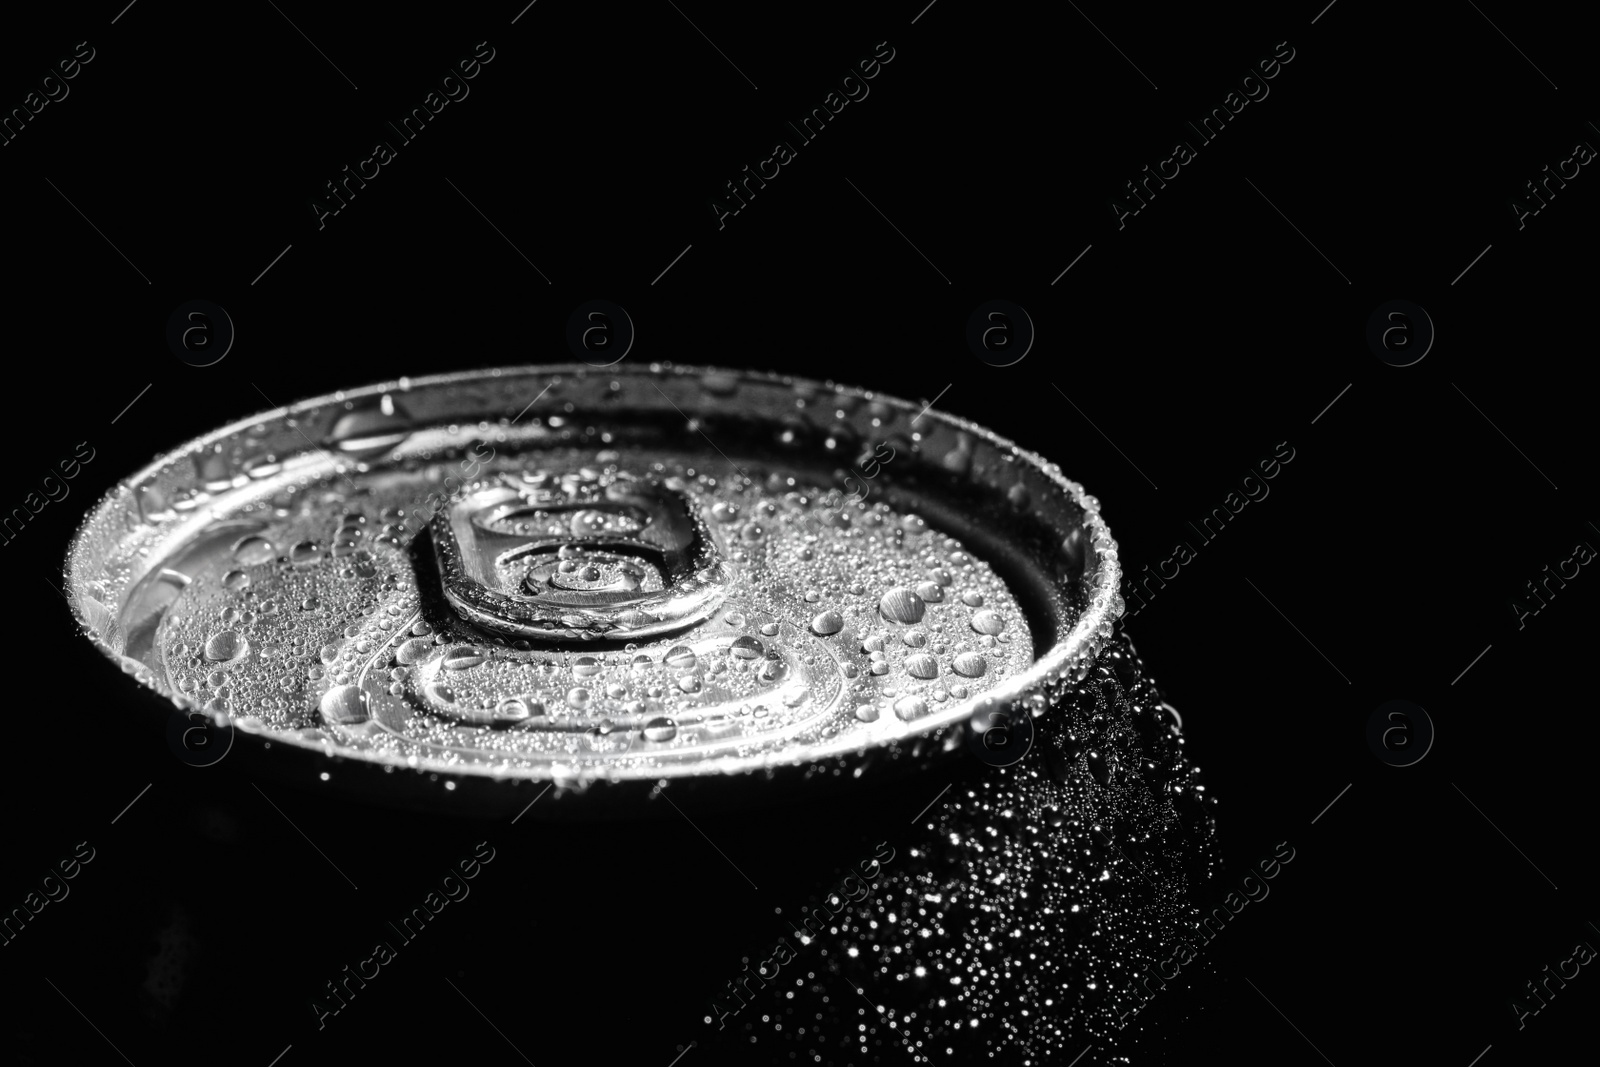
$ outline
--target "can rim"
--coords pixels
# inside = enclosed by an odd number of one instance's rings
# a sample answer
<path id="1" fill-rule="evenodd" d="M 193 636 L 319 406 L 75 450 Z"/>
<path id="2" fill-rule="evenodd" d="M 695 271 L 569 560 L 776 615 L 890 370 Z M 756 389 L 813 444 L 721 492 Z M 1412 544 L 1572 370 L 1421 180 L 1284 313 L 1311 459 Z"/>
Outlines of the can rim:
<path id="1" fill-rule="evenodd" d="M 1086 675 L 1125 609 L 1120 593 L 1121 572 L 1117 546 L 1093 496 L 1044 456 L 966 418 L 873 390 L 805 377 L 750 369 L 660 362 L 598 368 L 579 363 L 510 365 L 394 379 L 297 401 L 239 419 L 162 453 L 112 486 L 82 518 L 68 544 L 63 569 L 64 589 L 81 632 L 114 664 L 126 659 L 98 633 L 90 614 L 88 580 L 80 578 L 80 567 L 88 562 L 88 538 L 107 526 L 119 508 L 137 513 L 133 488 L 178 460 L 233 437 L 253 426 L 355 400 L 520 377 L 651 377 L 661 380 L 726 376 L 738 383 L 761 383 L 887 405 L 905 412 L 921 412 L 910 419 L 911 426 L 926 419 L 981 440 L 1030 467 L 1082 511 L 1084 608 L 1075 618 L 1060 618 L 1055 642 L 1025 670 L 998 685 L 909 722 L 896 737 L 864 739 L 850 732 L 791 754 L 782 751 L 738 759 L 719 758 L 709 771 L 693 763 L 610 766 L 601 773 L 560 774 L 558 762 L 517 769 L 422 760 L 421 769 L 443 777 L 574 782 L 732 775 L 796 765 L 813 765 L 958 731 L 977 716 L 1005 709 L 1039 715 Z M 316 751 L 324 750 L 324 743 L 268 727 L 259 732 L 266 739 Z M 388 762 L 387 755 L 369 761 Z"/>

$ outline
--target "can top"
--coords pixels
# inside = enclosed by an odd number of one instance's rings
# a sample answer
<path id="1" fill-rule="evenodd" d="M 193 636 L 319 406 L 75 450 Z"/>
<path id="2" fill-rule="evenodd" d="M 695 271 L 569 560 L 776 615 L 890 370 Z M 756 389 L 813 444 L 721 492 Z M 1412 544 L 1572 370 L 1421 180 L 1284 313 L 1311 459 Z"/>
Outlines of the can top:
<path id="1" fill-rule="evenodd" d="M 579 365 L 506 368 L 389 382 L 300 402 L 233 424 L 172 451 L 117 485 L 86 517 L 67 554 L 66 585 L 83 632 L 144 687 L 263 740 L 390 768 L 413 768 L 449 779 L 547 780 L 580 787 L 597 780 L 657 780 L 856 761 L 948 746 L 977 713 L 1023 708 L 1037 715 L 1084 675 L 1123 610 L 1116 547 L 1093 499 L 1051 463 L 972 423 L 918 404 L 829 383 L 752 372 L 656 365 L 597 370 Z"/>

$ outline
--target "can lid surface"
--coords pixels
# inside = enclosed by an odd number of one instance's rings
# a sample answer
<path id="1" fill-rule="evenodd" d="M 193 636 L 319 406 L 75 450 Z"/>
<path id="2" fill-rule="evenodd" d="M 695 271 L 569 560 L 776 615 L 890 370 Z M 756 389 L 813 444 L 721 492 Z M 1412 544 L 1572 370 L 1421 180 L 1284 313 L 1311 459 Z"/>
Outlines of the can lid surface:
<path id="1" fill-rule="evenodd" d="M 391 382 L 321 397 L 233 424 L 170 452 L 116 486 L 87 516 L 67 555 L 67 587 L 83 632 L 148 690 L 226 720 L 245 735 L 393 770 L 412 768 L 453 781 L 653 781 L 864 761 L 954 747 L 973 719 L 1006 708 L 1039 715 L 1086 672 L 1123 611 L 1117 550 L 1094 499 L 1047 461 L 972 423 L 902 400 L 820 382 L 757 373 L 657 365 L 628 368 L 518 367 Z"/>

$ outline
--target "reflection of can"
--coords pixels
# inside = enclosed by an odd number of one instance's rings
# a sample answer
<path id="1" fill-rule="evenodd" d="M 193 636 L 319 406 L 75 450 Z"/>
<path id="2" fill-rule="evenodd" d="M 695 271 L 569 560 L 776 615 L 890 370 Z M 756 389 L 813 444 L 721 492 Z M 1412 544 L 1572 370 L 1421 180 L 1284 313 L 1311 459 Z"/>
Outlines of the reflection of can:
<path id="1" fill-rule="evenodd" d="M 557 792 L 532 817 L 638 816 L 665 794 L 715 806 L 772 805 L 777 821 L 807 798 L 890 780 L 918 801 L 909 811 L 864 809 L 842 836 L 875 835 L 896 858 L 876 861 L 870 887 L 839 896 L 825 869 L 805 873 L 822 891 L 790 952 L 812 957 L 708 990 L 691 1022 L 706 1048 L 726 1039 L 745 1062 L 807 1052 L 842 1063 L 898 1044 L 923 1057 L 959 1045 L 1023 1062 L 1107 1036 L 1148 996 L 1135 982 L 1188 912 L 1190 891 L 1210 866 L 1210 818 L 1173 718 L 1113 624 L 1123 612 L 1117 549 L 1093 499 L 1051 464 L 972 424 L 898 400 L 812 382 L 743 373 L 656 367 L 614 371 L 576 367 L 515 369 L 403 381 L 313 400 L 233 425 L 175 451 L 121 483 L 87 518 L 70 549 L 66 579 L 87 635 L 167 709 L 199 709 L 230 724 L 231 760 L 304 786 L 413 807 L 516 816 L 552 782 Z"/>

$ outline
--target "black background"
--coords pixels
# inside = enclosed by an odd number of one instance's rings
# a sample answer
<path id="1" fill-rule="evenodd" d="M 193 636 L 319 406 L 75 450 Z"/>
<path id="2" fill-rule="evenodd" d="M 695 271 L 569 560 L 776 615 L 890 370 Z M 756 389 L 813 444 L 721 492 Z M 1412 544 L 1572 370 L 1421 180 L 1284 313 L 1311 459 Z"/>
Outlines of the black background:
<path id="1" fill-rule="evenodd" d="M 269 803 L 229 762 L 198 770 L 173 758 L 159 729 L 128 717 L 122 677 L 86 648 L 57 590 L 67 540 L 90 502 L 160 451 L 268 406 L 382 379 L 491 365 L 568 362 L 567 316 L 591 298 L 622 305 L 638 330 L 629 360 L 754 367 L 851 383 L 938 405 L 1046 454 L 1100 497 L 1130 574 L 1155 565 L 1281 441 L 1296 458 L 1128 627 L 1184 721 L 1218 807 L 1225 882 L 1287 839 L 1298 858 L 1117 1050 L 1097 1045 L 1080 1061 L 1470 1062 L 1542 1063 L 1587 1035 L 1600 984 L 1586 969 L 1519 1032 L 1510 1000 L 1582 939 L 1597 944 L 1590 775 L 1595 741 L 1589 567 L 1519 626 L 1512 598 L 1599 533 L 1589 438 L 1594 180 L 1586 167 L 1519 231 L 1511 199 L 1581 140 L 1600 144 L 1587 43 L 1573 13 L 1494 5 L 1174 8 L 820 4 L 727 8 L 666 4 L 341 8 L 112 1 L 9 24 L 0 44 L 0 107 L 12 108 L 85 39 L 96 56 L 0 153 L 10 361 L 4 509 L 16 508 L 82 440 L 96 452 L 70 487 L 5 545 L 9 702 L 4 909 L 85 839 L 96 860 L 0 954 L 8 995 L 5 1041 L 27 1062 L 272 1062 L 330 1062 L 439 1047 L 480 1063 L 557 1063 L 587 1053 L 649 1064 L 713 1059 L 699 1016 L 716 986 L 780 933 L 772 916 L 856 857 L 840 811 L 821 803 L 804 828 L 708 810 L 694 817 L 761 889 L 752 892 L 684 822 L 597 832 L 396 814 L 278 788 Z M 479 839 L 498 850 L 473 892 L 320 1032 L 307 1002 Z M 482 40 L 496 51 L 469 89 L 320 230 L 309 203 Z M 844 111 L 721 230 L 708 203 L 883 40 L 895 56 Z M 1295 55 L 1252 103 L 1121 230 L 1109 202 L 1285 40 Z M 1386 767 L 1364 739 L 1371 710 L 1396 697 L 1427 708 L 1438 737 L 1420 764 Z M 1394 298 L 1424 306 L 1438 337 L 1420 364 L 1390 367 L 1365 342 L 1368 314 Z M 991 298 L 1025 307 L 1038 337 L 1021 363 L 994 368 L 967 348 L 967 317 Z M 197 369 L 167 347 L 168 315 L 195 298 L 224 306 L 238 334 L 226 359 Z M 898 797 L 907 819 L 939 789 Z"/>

